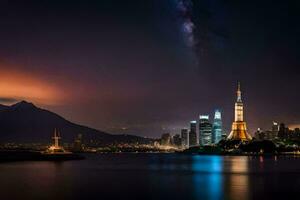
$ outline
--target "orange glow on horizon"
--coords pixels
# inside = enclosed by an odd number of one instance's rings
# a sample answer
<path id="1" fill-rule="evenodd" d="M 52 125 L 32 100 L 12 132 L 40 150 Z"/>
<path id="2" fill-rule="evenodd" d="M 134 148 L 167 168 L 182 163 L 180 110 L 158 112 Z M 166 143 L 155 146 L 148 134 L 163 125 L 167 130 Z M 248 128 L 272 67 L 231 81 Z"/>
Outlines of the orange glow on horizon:
<path id="1" fill-rule="evenodd" d="M 25 72 L 18 70 L 4 69 L 0 69 L 0 98 L 14 99 L 17 101 L 21 100 L 25 100 L 40 104 L 48 105 L 52 105 L 59 104 L 63 97 L 62 92 L 56 87 L 52 84 L 46 81 L 41 79 L 38 75 Z"/>
<path id="2" fill-rule="evenodd" d="M 294 130 L 292 129 L 299 128 L 300 128 L 300 124 L 292 124 L 288 125 L 288 128 Z"/>

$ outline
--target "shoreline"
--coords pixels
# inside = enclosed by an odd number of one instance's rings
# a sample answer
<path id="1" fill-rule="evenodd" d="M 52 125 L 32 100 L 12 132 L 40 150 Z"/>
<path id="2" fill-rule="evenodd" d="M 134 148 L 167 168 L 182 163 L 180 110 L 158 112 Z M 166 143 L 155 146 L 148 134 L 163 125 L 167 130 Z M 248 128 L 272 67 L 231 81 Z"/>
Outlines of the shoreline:
<path id="1" fill-rule="evenodd" d="M 85 159 L 85 157 L 79 154 L 60 154 L 62 155 L 56 154 L 44 154 L 38 151 L 26 151 L 10 150 L 6 150 L 4 151 L 0 151 L 0 163 L 2 162 L 6 162 L 25 161 L 62 161 L 77 160 L 81 160 Z"/>
<path id="2" fill-rule="evenodd" d="M 237 156 L 258 157 L 271 157 L 275 156 L 286 157 L 300 157 L 300 153 L 281 152 L 283 153 L 225 153 L 210 153 L 188 152 L 92 152 L 94 153 L 88 152 L 83 152 L 79 154 L 77 153 L 67 154 L 44 154 L 38 151 L 29 151 L 9 150 L 0 151 L 0 163 L 7 162 L 12 162 L 35 161 L 63 161 L 80 160 L 84 160 L 85 158 L 84 154 L 171 154 L 184 155 L 197 156 L 195 155 L 204 156 L 219 156 L 223 157 L 232 156 Z"/>

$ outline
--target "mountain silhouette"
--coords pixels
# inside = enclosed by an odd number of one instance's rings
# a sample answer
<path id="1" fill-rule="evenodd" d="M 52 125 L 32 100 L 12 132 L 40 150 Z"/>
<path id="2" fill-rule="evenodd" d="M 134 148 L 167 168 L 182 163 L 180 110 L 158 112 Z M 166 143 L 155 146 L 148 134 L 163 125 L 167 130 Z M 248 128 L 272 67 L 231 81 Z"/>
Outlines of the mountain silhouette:
<path id="1" fill-rule="evenodd" d="M 63 142 L 69 143 L 74 141 L 78 134 L 82 134 L 84 143 L 93 146 L 99 146 L 122 143 L 140 143 L 145 144 L 154 140 L 132 135 L 115 135 L 84 126 L 73 123 L 54 113 L 37 107 L 33 104 L 25 101 L 20 102 L 10 106 L 0 105 L 0 143 L 12 142 L 19 143 L 49 143 L 53 134 L 54 129 L 57 129 L 60 133 Z"/>

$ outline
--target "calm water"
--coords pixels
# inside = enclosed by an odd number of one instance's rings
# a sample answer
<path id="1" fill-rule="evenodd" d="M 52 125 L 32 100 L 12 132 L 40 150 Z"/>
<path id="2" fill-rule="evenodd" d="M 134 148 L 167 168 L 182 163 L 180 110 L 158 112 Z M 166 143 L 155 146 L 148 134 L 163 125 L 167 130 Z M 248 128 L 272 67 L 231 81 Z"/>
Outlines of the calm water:
<path id="1" fill-rule="evenodd" d="M 240 200 L 249 199 L 288 199 L 296 194 L 299 198 L 300 192 L 300 158 L 286 157 L 270 157 L 266 158 L 260 157 L 230 157 L 165 154 L 90 154 L 85 161 L 51 162 L 28 162 L 0 163 L 0 193 L 1 199 L 79 199 L 163 199 L 236 199 Z"/>

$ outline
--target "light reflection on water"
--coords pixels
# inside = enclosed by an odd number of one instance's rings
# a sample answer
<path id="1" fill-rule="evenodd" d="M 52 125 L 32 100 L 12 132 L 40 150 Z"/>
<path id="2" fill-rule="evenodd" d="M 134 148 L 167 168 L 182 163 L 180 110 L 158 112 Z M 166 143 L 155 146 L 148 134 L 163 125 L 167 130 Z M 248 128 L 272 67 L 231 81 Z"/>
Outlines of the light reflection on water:
<path id="1" fill-rule="evenodd" d="M 229 160 L 230 166 L 229 164 L 230 168 L 229 170 L 232 174 L 229 178 L 229 195 L 233 200 L 238 199 L 236 200 L 241 200 L 241 199 L 245 200 L 249 199 L 249 195 L 248 174 L 248 164 L 249 158 L 247 157 L 234 157 Z"/>
<path id="2" fill-rule="evenodd" d="M 195 187 L 194 191 L 197 198 L 203 197 L 206 199 L 211 199 L 213 200 L 225 198 L 226 195 L 232 199 L 247 199 L 249 198 L 248 171 L 248 167 L 249 157 L 231 157 L 209 156 L 194 156 L 193 159 L 192 169 L 195 173 L 193 177 Z M 224 195 L 224 186 L 227 190 L 227 194 Z M 225 181 L 228 185 L 223 185 Z M 228 172 L 232 175 L 227 176 Z"/>
<path id="3" fill-rule="evenodd" d="M 201 199 L 202 196 L 206 199 L 216 200 L 222 198 L 223 188 L 223 179 L 222 175 L 223 167 L 223 158 L 218 156 L 211 156 L 207 157 L 199 156 L 194 156 L 193 159 L 192 170 L 196 173 L 193 177 L 194 181 L 194 189 L 195 195 L 197 199 Z"/>
<path id="4" fill-rule="evenodd" d="M 93 154 L 87 156 L 87 160 L 57 163 L 51 162 L 28 162 L 0 163 L 0 189 L 1 199 L 27 199 L 60 200 L 93 198 L 94 199 L 161 199 L 178 199 L 182 200 L 197 199 L 213 200 L 222 199 L 244 200 L 251 199 L 277 199 L 281 197 L 288 197 L 299 193 L 300 183 L 300 158 L 275 157 L 262 157 L 218 156 L 183 155 L 173 154 Z"/>

